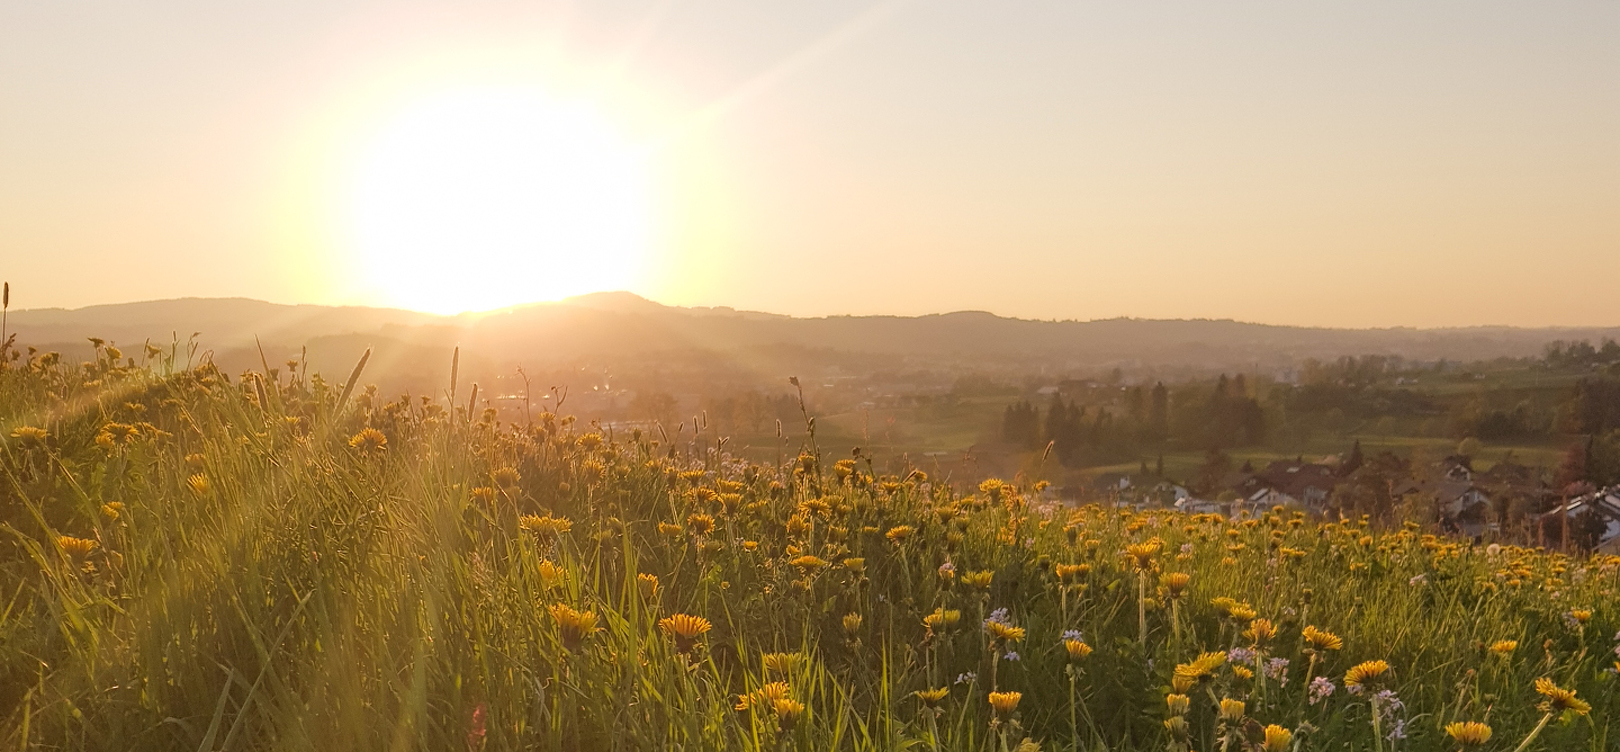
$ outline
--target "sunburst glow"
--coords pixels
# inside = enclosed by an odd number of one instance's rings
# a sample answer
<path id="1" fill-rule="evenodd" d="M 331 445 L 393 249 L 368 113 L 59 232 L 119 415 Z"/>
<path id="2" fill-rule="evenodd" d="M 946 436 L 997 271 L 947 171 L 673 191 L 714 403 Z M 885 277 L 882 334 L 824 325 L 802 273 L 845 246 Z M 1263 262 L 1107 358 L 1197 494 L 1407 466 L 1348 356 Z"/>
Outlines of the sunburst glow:
<path id="1" fill-rule="evenodd" d="M 386 123 L 362 152 L 355 171 L 350 212 L 351 241 L 372 299 L 391 305 L 442 313 L 492 309 L 595 291 L 633 287 L 648 248 L 651 184 L 644 157 L 589 108 L 560 103 L 534 88 L 492 87 L 456 91 L 417 102 Z"/>

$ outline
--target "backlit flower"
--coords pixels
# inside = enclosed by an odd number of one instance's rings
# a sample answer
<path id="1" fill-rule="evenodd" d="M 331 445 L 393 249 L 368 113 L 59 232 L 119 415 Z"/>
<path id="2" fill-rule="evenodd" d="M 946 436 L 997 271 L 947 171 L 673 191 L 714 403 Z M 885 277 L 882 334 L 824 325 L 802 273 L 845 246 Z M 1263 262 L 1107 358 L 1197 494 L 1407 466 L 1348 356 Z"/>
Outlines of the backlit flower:
<path id="1" fill-rule="evenodd" d="M 1018 692 L 991 692 L 988 696 L 988 701 L 998 717 L 1004 720 L 1010 717 L 1016 710 L 1021 700 L 1022 694 Z"/>
<path id="2" fill-rule="evenodd" d="M 790 688 L 786 682 L 778 681 L 767 683 L 747 695 L 738 695 L 735 709 L 739 711 L 747 711 L 754 708 L 772 710 L 775 701 L 789 698 Z"/>
<path id="3" fill-rule="evenodd" d="M 99 544 L 96 540 L 63 535 L 57 537 L 56 541 L 59 549 L 71 557 L 80 558 L 87 556 L 97 548 Z"/>
<path id="4" fill-rule="evenodd" d="M 548 607 L 551 616 L 558 624 L 560 637 L 565 648 L 570 651 L 576 651 L 585 639 L 599 630 L 597 614 L 591 611 L 579 611 L 560 603 Z"/>
<path id="5" fill-rule="evenodd" d="M 1353 667 L 1345 675 L 1345 686 L 1354 690 L 1358 690 L 1365 685 L 1376 682 L 1387 673 L 1390 667 L 1386 661 L 1380 660 L 1362 662 Z"/>
<path id="6" fill-rule="evenodd" d="M 1590 705 L 1584 701 L 1577 698 L 1575 690 L 1568 690 L 1558 687 L 1551 679 L 1543 677 L 1535 681 L 1536 692 L 1548 698 L 1537 707 L 1547 713 L 1571 711 L 1578 715 L 1586 715 L 1590 710 Z"/>
<path id="7" fill-rule="evenodd" d="M 573 523 L 569 519 L 548 514 L 543 516 L 528 514 L 519 517 L 519 527 L 544 539 L 555 538 L 570 531 Z"/>
<path id="8" fill-rule="evenodd" d="M 919 690 L 913 693 L 926 707 L 933 707 L 938 705 L 949 693 L 949 689 L 945 687 L 931 689 Z"/>
<path id="9" fill-rule="evenodd" d="M 377 429 L 368 427 L 351 437 L 348 443 L 350 447 L 368 453 L 379 453 L 386 450 L 388 442 L 387 436 Z"/>
<path id="10" fill-rule="evenodd" d="M 1307 626 L 1302 630 L 1301 637 L 1315 650 L 1340 650 L 1343 644 L 1342 639 L 1333 633 L 1321 630 L 1314 626 Z"/>
<path id="11" fill-rule="evenodd" d="M 699 637 L 711 630 L 712 626 L 708 619 L 683 613 L 678 613 L 662 619 L 657 623 L 661 630 L 673 637 L 676 643 L 677 650 L 682 653 L 688 653 L 695 647 Z"/>
<path id="12" fill-rule="evenodd" d="M 1480 722 L 1469 721 L 1465 722 L 1453 722 L 1445 726 L 1445 732 L 1465 750 L 1482 746 L 1490 740 L 1493 733 L 1490 726 Z"/>

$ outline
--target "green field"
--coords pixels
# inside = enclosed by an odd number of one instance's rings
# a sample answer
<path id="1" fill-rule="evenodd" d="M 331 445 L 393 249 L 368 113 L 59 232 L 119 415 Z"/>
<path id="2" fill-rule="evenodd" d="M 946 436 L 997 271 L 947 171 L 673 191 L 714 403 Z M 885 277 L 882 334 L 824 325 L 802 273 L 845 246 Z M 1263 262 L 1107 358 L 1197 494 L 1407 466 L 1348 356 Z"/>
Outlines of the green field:
<path id="1" fill-rule="evenodd" d="M 1472 546 L 1417 528 L 1317 522 L 1280 510 L 1254 520 L 1039 505 L 1026 481 L 955 485 L 846 458 L 852 426 L 842 418 L 790 447 L 783 464 L 655 443 L 647 435 L 605 438 L 580 421 L 545 414 L 531 428 L 494 423 L 492 412 L 423 401 L 383 403 L 355 383 L 132 368 L 104 356 L 92 369 L 45 364 L 0 370 L 0 749 L 957 750 L 1442 751 L 1487 734 L 1486 750 L 1614 750 L 1620 558 Z"/>

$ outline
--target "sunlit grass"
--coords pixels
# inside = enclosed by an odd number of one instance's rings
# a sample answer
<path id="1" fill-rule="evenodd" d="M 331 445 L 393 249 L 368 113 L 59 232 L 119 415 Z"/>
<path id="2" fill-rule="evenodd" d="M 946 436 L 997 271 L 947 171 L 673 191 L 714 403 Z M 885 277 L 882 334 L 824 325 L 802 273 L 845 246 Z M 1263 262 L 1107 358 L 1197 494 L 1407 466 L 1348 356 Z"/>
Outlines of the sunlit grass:
<path id="1" fill-rule="evenodd" d="M 877 475 L 867 460 L 806 445 L 780 467 L 744 462 L 709 446 L 674 446 L 544 413 L 510 425 L 463 401 L 384 398 L 296 373 L 276 380 L 102 358 L 87 368 L 40 362 L 0 371 L 0 488 L 6 544 L 0 550 L 0 743 L 16 748 L 267 749 L 592 749 L 1011 750 L 1037 742 L 1046 750 L 1398 750 L 1614 748 L 1617 559 L 1479 546 L 1364 520 L 1317 522 L 1285 508 L 1251 519 L 1036 505 L 1035 485 L 1018 479 L 956 489 L 922 472 Z"/>

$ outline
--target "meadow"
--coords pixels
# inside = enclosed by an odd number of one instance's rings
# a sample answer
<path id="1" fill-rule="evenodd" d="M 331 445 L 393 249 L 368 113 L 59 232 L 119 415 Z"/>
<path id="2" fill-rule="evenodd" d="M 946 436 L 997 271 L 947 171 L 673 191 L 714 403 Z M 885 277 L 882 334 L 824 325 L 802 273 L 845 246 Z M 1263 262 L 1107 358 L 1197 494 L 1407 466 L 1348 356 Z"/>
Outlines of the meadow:
<path id="1" fill-rule="evenodd" d="M 1620 557 L 1574 555 L 1444 538 L 1413 524 L 1314 519 L 1282 507 L 1254 518 L 1039 504 L 1040 484 L 1013 477 L 962 488 L 919 469 L 884 475 L 874 457 L 818 442 L 810 414 L 799 453 L 778 465 L 735 458 L 722 438 L 616 433 L 570 417 L 539 412 L 503 422 L 452 375 L 440 396 L 389 398 L 363 387 L 364 360 L 340 383 L 287 367 L 231 376 L 178 352 L 148 349 L 131 357 L 98 342 L 94 363 L 76 364 L 38 353 L 0 368 L 0 741 L 13 749 L 279 750 L 283 749 L 1094 750 L 1244 751 L 1614 750 L 1620 695 Z"/>

